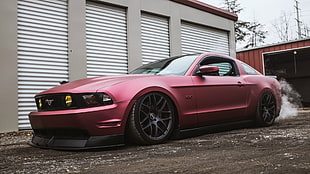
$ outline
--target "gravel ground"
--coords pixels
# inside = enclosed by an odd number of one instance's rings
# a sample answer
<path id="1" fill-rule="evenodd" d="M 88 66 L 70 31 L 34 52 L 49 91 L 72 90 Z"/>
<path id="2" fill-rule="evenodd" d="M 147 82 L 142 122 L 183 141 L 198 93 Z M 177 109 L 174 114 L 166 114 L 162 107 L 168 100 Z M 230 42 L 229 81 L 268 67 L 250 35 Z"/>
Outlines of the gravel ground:
<path id="1" fill-rule="evenodd" d="M 165 144 L 149 146 L 126 146 L 117 148 L 93 150 L 89 151 L 61 151 L 41 149 L 32 147 L 26 143 L 31 140 L 32 131 L 23 131 L 0 134 L 0 173 L 112 173 L 219 173 L 223 174 L 240 173 L 277 173 L 281 174 L 286 173 L 310 173 L 310 111 L 300 111 L 297 117 L 279 120 L 273 126 L 261 128 L 245 127 L 236 129 L 210 133 L 195 137 L 170 141 Z"/>

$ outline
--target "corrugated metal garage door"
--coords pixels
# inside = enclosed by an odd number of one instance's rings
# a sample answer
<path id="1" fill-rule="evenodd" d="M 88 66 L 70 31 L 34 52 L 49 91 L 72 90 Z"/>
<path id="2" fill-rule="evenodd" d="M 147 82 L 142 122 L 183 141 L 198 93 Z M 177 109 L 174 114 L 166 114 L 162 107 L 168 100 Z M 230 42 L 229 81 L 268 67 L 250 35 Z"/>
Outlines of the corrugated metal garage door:
<path id="1" fill-rule="evenodd" d="M 128 69 L 127 46 L 127 36 L 126 17 L 126 13 L 125 9 L 115 7 L 97 3 L 87 2 L 86 11 L 86 34 L 87 56 L 87 76 L 92 77 L 105 75 L 109 75 L 122 74 L 127 73 Z"/>
<path id="2" fill-rule="evenodd" d="M 168 18 L 161 17 L 145 13 L 142 13 L 141 20 L 141 26 L 142 48 L 142 58 L 143 64 L 147 64 L 147 63 L 166 58 L 170 57 L 169 37 L 169 25 Z"/>
<path id="3" fill-rule="evenodd" d="M 18 3 L 18 120 L 19 118 L 18 125 L 19 129 L 29 129 L 30 127 L 28 116 L 30 111 L 36 110 L 34 99 L 34 95 L 37 93 L 52 87 L 58 85 L 60 81 L 68 80 L 68 55 L 67 18 L 67 2 L 64 0 L 39 1 L 35 0 L 19 0 Z"/>
<path id="4" fill-rule="evenodd" d="M 182 50 L 182 54 L 201 53 L 206 52 L 221 53 L 219 54 L 229 55 L 229 45 L 228 32 L 211 28 L 194 24 L 186 22 L 182 22 L 181 27 L 181 34 Z"/>

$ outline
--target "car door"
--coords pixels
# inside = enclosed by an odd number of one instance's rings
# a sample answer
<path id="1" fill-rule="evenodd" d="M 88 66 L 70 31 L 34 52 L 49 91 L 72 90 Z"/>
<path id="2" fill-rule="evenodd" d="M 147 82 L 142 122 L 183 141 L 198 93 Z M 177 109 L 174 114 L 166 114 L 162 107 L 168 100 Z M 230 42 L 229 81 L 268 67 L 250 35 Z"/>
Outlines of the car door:
<path id="1" fill-rule="evenodd" d="M 195 87 L 196 104 L 197 110 L 197 117 L 199 126 L 203 126 L 207 125 L 220 123 L 240 120 L 244 118 L 245 114 L 246 104 L 246 100 L 248 93 L 248 89 L 246 88 L 246 84 L 239 75 L 239 71 L 235 62 L 231 59 L 226 58 L 222 57 L 217 57 L 213 56 L 211 57 L 206 57 L 200 62 L 199 66 L 216 66 L 219 68 L 219 72 L 216 74 L 199 75 L 195 74 L 192 79 Z"/>

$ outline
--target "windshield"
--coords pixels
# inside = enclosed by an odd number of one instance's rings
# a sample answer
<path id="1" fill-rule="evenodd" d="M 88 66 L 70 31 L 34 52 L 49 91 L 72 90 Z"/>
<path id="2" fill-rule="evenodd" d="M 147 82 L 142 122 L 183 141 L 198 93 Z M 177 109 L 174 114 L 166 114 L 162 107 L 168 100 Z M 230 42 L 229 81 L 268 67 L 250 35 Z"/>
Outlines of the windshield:
<path id="1" fill-rule="evenodd" d="M 139 68 L 138 68 L 130 73 L 131 74 L 145 74 L 164 75 L 180 75 L 178 76 L 184 75 L 194 61 L 198 56 L 199 55 L 185 55 L 187 56 L 175 57 L 174 57 L 150 63 Z"/>

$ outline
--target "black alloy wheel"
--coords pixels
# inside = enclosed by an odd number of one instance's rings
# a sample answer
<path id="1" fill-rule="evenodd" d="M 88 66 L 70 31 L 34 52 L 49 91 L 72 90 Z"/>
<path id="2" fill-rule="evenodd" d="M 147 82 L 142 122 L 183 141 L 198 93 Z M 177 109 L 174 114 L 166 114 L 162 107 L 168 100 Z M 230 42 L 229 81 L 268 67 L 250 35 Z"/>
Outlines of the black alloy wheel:
<path id="1" fill-rule="evenodd" d="M 153 92 L 145 95 L 138 99 L 133 108 L 129 120 L 129 124 L 128 126 L 130 139 L 136 143 L 146 145 L 163 143 L 168 139 L 173 131 L 175 123 L 176 118 L 175 117 L 175 109 L 173 104 L 169 98 L 165 95 L 161 93 L 157 92 Z"/>
<path id="2" fill-rule="evenodd" d="M 265 92 L 260 98 L 257 108 L 257 117 L 256 115 L 257 122 L 259 126 L 270 126 L 274 123 L 276 116 L 276 101 L 274 95 L 270 92 Z"/>

